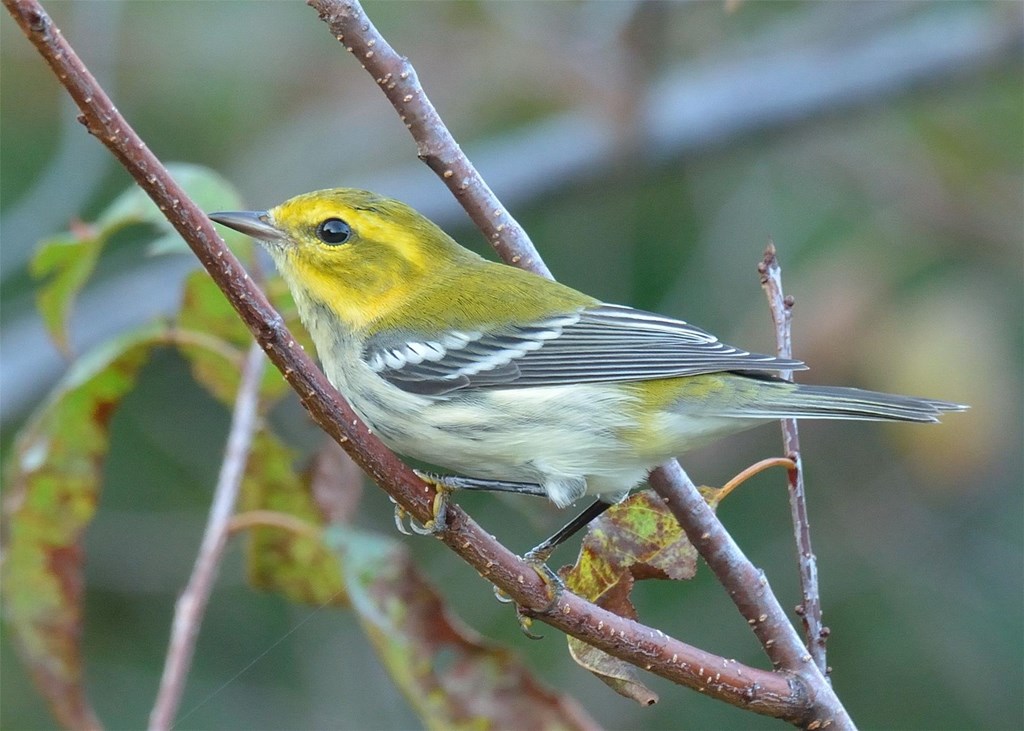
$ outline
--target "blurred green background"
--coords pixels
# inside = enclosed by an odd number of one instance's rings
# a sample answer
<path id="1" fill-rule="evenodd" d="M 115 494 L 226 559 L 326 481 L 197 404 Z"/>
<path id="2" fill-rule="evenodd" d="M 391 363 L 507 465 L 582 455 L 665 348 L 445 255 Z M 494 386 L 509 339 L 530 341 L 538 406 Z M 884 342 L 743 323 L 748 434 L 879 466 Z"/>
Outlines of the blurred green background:
<path id="1" fill-rule="evenodd" d="M 367 2 L 367 11 L 395 47 L 410 58 L 445 121 L 563 281 L 603 298 L 683 317 L 753 351 L 772 348 L 771 328 L 755 268 L 770 234 L 780 250 L 786 291 L 795 297 L 795 352 L 813 367 L 804 380 L 919 394 L 969 403 L 973 409 L 936 427 L 808 423 L 801 432 L 835 688 L 863 728 L 1021 728 L 1024 724 L 1022 401 L 1024 282 L 1022 6 L 1018 3 Z M 266 207 L 300 192 L 335 185 L 367 187 L 408 200 L 481 253 L 486 246 L 441 183 L 415 157 L 415 146 L 376 86 L 304 4 L 278 2 L 46 3 L 65 34 L 157 156 L 214 167 L 236 183 L 252 207 Z M 157 686 L 174 602 L 189 573 L 221 455 L 228 414 L 191 381 L 185 363 L 170 353 L 154 359 L 117 415 L 100 512 L 87 537 L 86 669 L 94 704 L 111 729 L 144 725 Z M 351 614 L 295 606 L 245 587 L 238 545 L 232 547 L 200 637 L 179 728 L 408 728 L 418 721 L 391 684 Z M 78 123 L 64 93 L 6 13 L 2 19 L 0 385 L 4 455 L 19 425 L 65 367 L 35 314 L 26 261 L 39 240 L 97 213 L 130 179 Z M 753 728 L 778 726 L 650 677 L 662 702 L 644 710 L 615 695 L 570 660 L 557 632 L 531 643 L 480 577 L 434 541 L 408 537 L 422 565 L 460 616 L 486 636 L 513 646 L 548 684 L 572 694 L 607 728 Z M 75 311 L 71 339 L 78 353 L 125 327 L 172 310 L 193 259 L 119 251 L 104 264 Z M 708 651 L 765 666 L 759 646 L 708 571 L 686 585 L 647 582 L 637 590 L 640 618 Z M 719 510 L 724 522 L 788 606 L 799 600 L 783 476 L 769 473 L 742 489 Z M 470 495 L 459 502 L 514 550 L 530 547 L 568 516 L 534 501 Z M 686 456 L 683 464 L 698 483 L 719 485 L 750 462 L 780 452 L 778 429 L 766 427 Z M 10 729 L 53 727 L 4 634 L 0 726 Z M 277 426 L 309 451 L 321 439 L 294 403 L 275 414 Z M 390 503 L 373 489 L 364 498 L 359 523 L 392 534 Z"/>

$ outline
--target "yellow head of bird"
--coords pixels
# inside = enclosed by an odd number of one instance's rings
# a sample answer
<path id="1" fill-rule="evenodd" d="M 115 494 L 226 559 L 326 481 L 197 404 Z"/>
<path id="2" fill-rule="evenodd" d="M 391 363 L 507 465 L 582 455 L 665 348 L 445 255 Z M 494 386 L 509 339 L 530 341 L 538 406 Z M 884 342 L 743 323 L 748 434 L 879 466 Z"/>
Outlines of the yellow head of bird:
<path id="1" fill-rule="evenodd" d="M 364 190 L 337 188 L 302 194 L 266 211 L 258 212 L 230 212 L 211 214 L 212 219 L 248 234 L 264 243 L 297 298 L 328 304 L 345 323 L 356 328 L 390 310 L 395 303 L 434 271 L 477 256 L 460 246 L 432 222 L 405 204 Z"/>

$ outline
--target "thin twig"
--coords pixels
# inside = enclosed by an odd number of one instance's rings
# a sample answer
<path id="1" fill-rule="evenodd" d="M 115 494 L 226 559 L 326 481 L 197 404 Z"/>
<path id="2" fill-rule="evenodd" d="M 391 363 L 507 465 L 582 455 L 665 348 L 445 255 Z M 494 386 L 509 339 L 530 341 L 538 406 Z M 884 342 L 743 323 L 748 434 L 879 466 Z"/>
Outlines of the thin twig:
<path id="1" fill-rule="evenodd" d="M 800 451 L 797 421 L 793 419 L 781 419 L 784 453 L 795 465 L 788 470 L 789 500 L 797 552 L 802 599 L 796 610 L 803 623 L 807 647 L 819 670 L 827 677 L 826 642 L 830 631 L 823 624 L 816 560 L 812 547 Z M 766 248 L 763 260 L 758 266 L 762 285 L 768 299 L 776 336 L 778 356 L 789 359 L 793 355 L 791 329 L 793 298 L 784 296 L 781 279 L 781 268 L 778 262 L 774 243 L 770 240 Z M 780 376 L 788 381 L 793 379 L 793 370 L 780 371 Z"/>
<path id="2" fill-rule="evenodd" d="M 370 21 L 358 0 L 306 0 L 328 25 L 332 33 L 374 78 L 412 134 L 422 159 L 440 176 L 488 238 L 504 261 L 551 278 L 550 274 L 526 234 L 486 186 L 463 186 L 463 180 L 480 180 L 478 173 L 444 126 L 423 89 L 409 60 L 396 52 Z M 807 668 L 805 649 L 762 574 L 743 555 L 676 461 L 672 461 L 652 472 L 652 485 L 670 507 L 701 504 L 705 509 L 684 516 L 675 513 L 685 531 L 754 630 L 774 666 L 796 672 L 814 687 L 817 696 L 828 709 L 825 715 L 840 727 L 851 725 L 848 716 L 823 675 Z M 490 211 L 503 223 L 495 228 L 486 214 Z"/>
<path id="3" fill-rule="evenodd" d="M 242 369 L 241 380 L 233 412 L 228 439 L 206 526 L 193 570 L 187 585 L 176 604 L 169 646 L 157 697 L 149 719 L 149 728 L 159 731 L 171 728 L 184 690 L 203 616 L 209 600 L 228 538 L 228 526 L 236 504 L 258 420 L 259 387 L 265 368 L 266 361 L 258 344 L 254 343 L 249 349 Z"/>
<path id="4" fill-rule="evenodd" d="M 319 541 L 323 538 L 323 529 L 319 526 L 287 513 L 276 511 L 259 509 L 238 513 L 231 518 L 226 527 L 227 532 L 231 535 L 257 527 L 272 527 L 280 529 L 301 537 Z"/>
<path id="5" fill-rule="evenodd" d="M 763 459 L 745 468 L 731 479 L 719 489 L 716 495 L 716 499 L 719 503 L 734 490 L 748 480 L 764 471 L 773 467 L 785 467 L 788 471 L 794 467 L 794 463 L 790 459 L 782 457 L 772 457 Z"/>
<path id="6" fill-rule="evenodd" d="M 376 438 L 366 428 L 295 341 L 280 318 L 212 228 L 211 223 L 181 189 L 120 114 L 36 0 L 3 0 L 5 6 L 81 109 L 83 124 L 109 149 L 159 207 L 194 252 L 295 391 L 311 415 L 400 506 L 423 522 L 430 517 L 434 492 Z M 482 530 L 456 505 L 448 510 L 448 527 L 439 538 L 518 604 L 553 627 L 660 676 L 749 710 L 817 728 L 829 723 L 846 728 L 845 715 L 824 679 L 798 670 L 777 673 L 741 666 L 670 638 L 661 632 L 606 611 L 568 592 L 552 603 L 548 585 L 532 568 Z M 735 578 L 728 585 L 730 592 L 746 593 L 754 604 L 765 592 L 764 585 L 734 586 Z M 721 551 L 727 562 L 731 560 L 726 545 Z M 735 670 L 718 676 L 717 667 Z M 704 541 L 705 559 L 713 565 Z M 699 495 L 691 484 L 687 494 Z"/>

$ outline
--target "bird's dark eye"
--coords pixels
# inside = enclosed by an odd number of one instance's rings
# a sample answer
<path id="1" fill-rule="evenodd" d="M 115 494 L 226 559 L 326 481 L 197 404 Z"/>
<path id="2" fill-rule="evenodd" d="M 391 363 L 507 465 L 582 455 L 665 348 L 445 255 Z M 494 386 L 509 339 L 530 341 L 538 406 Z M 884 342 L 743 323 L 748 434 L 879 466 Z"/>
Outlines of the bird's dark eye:
<path id="1" fill-rule="evenodd" d="M 316 234 L 319 239 L 325 243 L 332 245 L 338 245 L 346 243 L 351 237 L 352 233 L 351 227 L 343 220 L 336 218 L 331 218 L 325 220 L 318 225 L 316 230 Z"/>

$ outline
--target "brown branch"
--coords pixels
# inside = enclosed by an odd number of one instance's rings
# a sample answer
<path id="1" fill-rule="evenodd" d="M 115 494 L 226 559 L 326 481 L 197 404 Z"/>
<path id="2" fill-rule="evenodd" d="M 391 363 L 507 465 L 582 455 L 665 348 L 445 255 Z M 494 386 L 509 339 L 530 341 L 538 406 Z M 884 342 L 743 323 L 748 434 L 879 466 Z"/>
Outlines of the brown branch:
<path id="1" fill-rule="evenodd" d="M 803 623 L 807 646 L 819 670 L 827 677 L 826 642 L 830 631 L 823 624 L 816 561 L 812 548 L 800 450 L 797 421 L 793 419 L 781 419 L 784 453 L 794 463 L 794 467 L 788 470 L 789 500 L 797 551 L 802 600 L 796 611 Z M 776 336 L 778 356 L 792 359 L 792 345 L 791 328 L 793 299 L 783 294 L 780 267 L 773 242 L 769 241 L 762 261 L 758 266 L 762 285 L 768 299 Z M 779 372 L 782 378 L 793 380 L 793 371 Z"/>
<path id="2" fill-rule="evenodd" d="M 312 416 L 400 506 L 423 522 L 430 517 L 434 492 L 367 430 L 289 333 L 282 320 L 217 235 L 207 217 L 192 202 L 118 112 L 36 0 L 3 0 L 4 4 L 80 108 L 84 125 L 109 149 L 159 207 L 207 269 L 276 367 L 281 371 Z M 480 529 L 461 509 L 454 505 L 448 510 L 449 525 L 439 538 L 524 609 L 554 627 L 650 672 L 753 711 L 817 729 L 826 724 L 848 725 L 841 707 L 825 681 L 794 666 L 781 673 L 740 666 L 668 637 L 662 633 L 596 607 L 568 592 L 551 602 L 546 582 L 529 566 Z M 763 581 L 742 586 L 745 574 L 725 571 L 730 595 L 742 594 L 756 607 L 767 594 Z M 729 560 L 745 560 L 732 543 L 716 539 L 698 544 L 710 565 L 715 566 L 715 552 Z M 695 496 L 707 514 L 711 512 L 690 483 L 683 497 Z M 686 528 L 691 536 L 703 529 L 703 521 Z M 511 257 L 527 264 L 527 258 L 510 247 Z M 725 531 L 711 513 L 711 527 Z"/>
<path id="3" fill-rule="evenodd" d="M 259 387 L 266 363 L 260 348 L 255 342 L 249 350 L 242 368 L 242 376 L 233 412 L 225 454 L 217 482 L 207 523 L 192 573 L 185 589 L 177 601 L 168 650 L 156 700 L 149 719 L 149 728 L 159 730 L 172 728 L 190 667 L 204 612 L 212 592 L 229 534 L 228 526 L 236 504 L 258 420 Z"/>
<path id="4" fill-rule="evenodd" d="M 508 591 L 504 565 L 511 559 L 519 567 L 511 582 L 518 590 L 509 594 L 525 613 L 618 657 L 667 679 L 746 709 L 800 723 L 812 719 L 812 709 L 805 705 L 807 691 L 794 675 L 774 673 L 744 666 L 674 639 L 657 630 L 599 608 L 575 594 L 562 591 L 553 603 L 543 582 L 539 595 L 535 590 L 538 578 L 536 572 L 494 541 L 471 543 L 467 541 L 459 546 L 466 551 L 460 555 L 480 570 L 482 575 L 503 590 Z M 449 533 L 462 534 L 473 523 L 461 510 L 449 524 Z M 524 603 L 520 597 L 528 586 L 530 602 Z M 709 679 L 710 668 L 716 671 Z M 452 545 L 446 534 L 445 542 Z"/>

